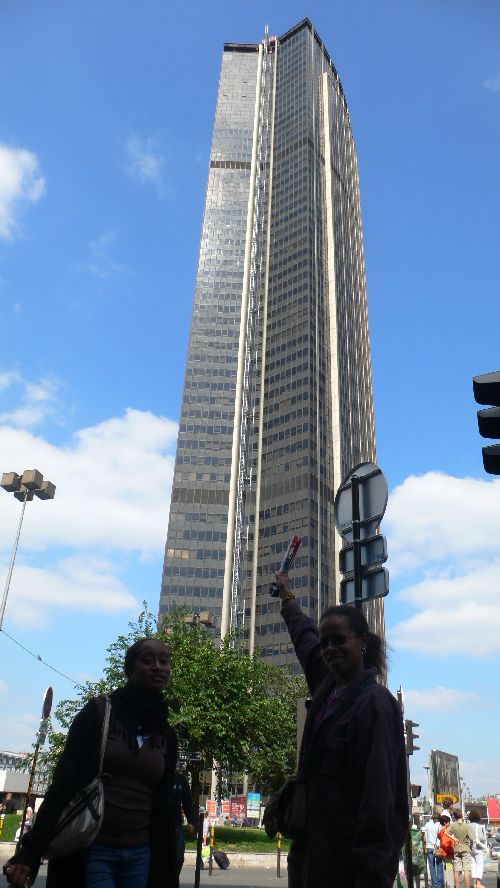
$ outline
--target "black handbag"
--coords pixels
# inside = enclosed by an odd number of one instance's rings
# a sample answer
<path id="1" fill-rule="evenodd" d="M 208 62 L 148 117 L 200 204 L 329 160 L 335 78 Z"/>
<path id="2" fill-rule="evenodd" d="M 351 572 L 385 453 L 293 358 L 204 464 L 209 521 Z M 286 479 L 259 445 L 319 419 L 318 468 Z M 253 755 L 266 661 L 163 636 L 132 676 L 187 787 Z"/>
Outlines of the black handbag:
<path id="1" fill-rule="evenodd" d="M 102 768 L 108 733 L 111 706 L 110 699 L 106 695 L 106 703 L 101 738 L 98 774 L 90 784 L 77 792 L 63 810 L 56 825 L 48 847 L 42 855 L 48 860 L 71 854 L 76 851 L 90 846 L 95 839 L 101 827 L 104 813 L 104 792 L 102 780 Z"/>
<path id="2" fill-rule="evenodd" d="M 266 834 L 272 839 L 279 833 L 286 838 L 297 839 L 305 833 L 307 818 L 307 795 L 308 783 L 307 778 L 295 776 L 288 779 L 280 789 L 270 797 L 264 811 L 263 822 Z"/>

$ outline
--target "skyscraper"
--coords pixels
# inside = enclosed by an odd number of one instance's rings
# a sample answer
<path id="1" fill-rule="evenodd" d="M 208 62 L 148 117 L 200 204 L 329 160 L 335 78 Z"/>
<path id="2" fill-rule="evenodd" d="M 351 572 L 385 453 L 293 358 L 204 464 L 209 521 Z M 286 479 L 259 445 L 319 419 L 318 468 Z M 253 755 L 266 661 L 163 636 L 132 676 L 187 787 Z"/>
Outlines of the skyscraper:
<path id="1" fill-rule="evenodd" d="M 342 543 L 333 526 L 332 505 L 342 477 L 358 463 L 375 457 L 370 355 L 357 161 L 346 100 L 335 65 L 307 18 L 279 38 L 266 34 L 260 44 L 225 44 L 223 50 L 203 218 L 160 602 L 160 613 L 175 605 L 215 612 L 222 635 L 231 627 L 244 631 L 251 651 L 257 646 L 272 662 L 298 668 L 275 602 L 268 594 L 269 584 L 293 533 L 303 538 L 293 571 L 294 590 L 306 611 L 315 618 L 338 597 L 338 552 Z M 370 608 L 370 620 L 381 628 L 382 604 Z"/>

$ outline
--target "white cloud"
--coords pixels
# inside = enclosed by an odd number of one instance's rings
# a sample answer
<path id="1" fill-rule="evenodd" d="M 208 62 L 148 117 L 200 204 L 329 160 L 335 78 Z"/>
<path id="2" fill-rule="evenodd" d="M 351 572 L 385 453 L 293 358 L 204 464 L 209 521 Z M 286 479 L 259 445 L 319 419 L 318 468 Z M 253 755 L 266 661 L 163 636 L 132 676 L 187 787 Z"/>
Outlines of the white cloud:
<path id="1" fill-rule="evenodd" d="M 130 177 L 140 182 L 153 184 L 161 196 L 164 191 L 164 175 L 165 158 L 162 152 L 161 140 L 157 137 L 141 138 L 132 134 L 127 140 L 126 149 L 126 161 L 125 168 Z"/>
<path id="2" fill-rule="evenodd" d="M 494 78 L 487 79 L 482 83 L 483 87 L 491 91 L 496 92 L 500 92 L 500 73 Z"/>
<path id="3" fill-rule="evenodd" d="M 420 477 L 410 476 L 390 496 L 385 529 L 388 536 L 391 575 L 404 585 L 398 597 L 412 606 L 416 613 L 393 627 L 390 634 L 392 643 L 397 647 L 436 655 L 467 652 L 467 656 L 486 657 L 497 655 L 500 647 L 500 609 L 497 604 L 500 585 L 500 562 L 498 544 L 500 537 L 500 480 L 482 480 L 453 477 L 434 471 Z"/>
<path id="4" fill-rule="evenodd" d="M 39 161 L 35 154 L 27 150 L 0 144 L 0 237 L 10 239 L 19 232 L 19 216 L 24 206 L 28 203 L 35 203 L 39 201 L 45 190 L 45 179 L 39 174 Z"/>
<path id="5" fill-rule="evenodd" d="M 500 562 L 497 563 L 466 575 L 447 580 L 441 579 L 424 581 L 407 588 L 400 594 L 400 598 L 409 601 L 418 609 L 418 613 L 392 627 L 390 634 L 391 642 L 396 647 L 436 655 L 458 654 L 476 657 L 498 656 L 500 641 L 500 609 L 497 604 L 500 587 Z"/>
<path id="6" fill-rule="evenodd" d="M 470 478 L 458 478 L 437 472 L 431 472 L 421 476 L 410 476 L 391 493 L 384 526 L 390 541 L 391 572 L 394 576 L 402 570 L 431 562 L 446 562 L 450 559 L 463 559 L 497 552 L 500 535 L 500 480 L 482 480 Z"/>
<path id="7" fill-rule="evenodd" d="M 138 552 L 142 554 L 159 554 L 165 544 L 177 427 L 172 420 L 129 408 L 122 417 L 106 420 L 95 426 L 78 431 L 67 445 L 56 446 L 26 430 L 0 425 L 0 448 L 4 470 L 21 472 L 26 468 L 37 468 L 57 486 L 56 496 L 53 501 L 41 502 L 35 498 L 28 506 L 23 528 L 23 550 L 44 549 L 51 546 L 61 546 L 79 550 Z M 16 514 L 17 501 L 5 494 L 0 497 L 0 546 L 10 545 Z"/>
<path id="8" fill-rule="evenodd" d="M 49 568 L 39 568 L 18 564 L 13 574 L 8 605 L 9 620 L 24 630 L 46 626 L 49 621 L 50 610 L 55 607 L 68 611 L 90 612 L 94 614 L 119 612 L 125 609 L 136 609 L 139 605 L 115 574 L 116 567 L 111 561 L 80 555 L 75 555 L 61 560 Z"/>
<path id="9" fill-rule="evenodd" d="M 7 692 L 8 691 L 8 687 L 6 683 L 0 678 L 0 694 L 3 694 Z"/>
<path id="10" fill-rule="evenodd" d="M 474 701 L 478 699 L 477 694 L 470 692 L 463 692 L 455 689 L 438 686 L 437 687 L 423 690 L 405 690 L 405 705 L 414 711 L 428 710 L 432 711 L 445 712 L 461 707 L 466 703 Z"/>
<path id="11" fill-rule="evenodd" d="M 89 259 L 80 265 L 81 269 L 94 275 L 102 279 L 107 279 L 118 274 L 129 273 L 130 269 L 125 265 L 115 260 L 112 255 L 112 249 L 117 240 L 117 232 L 111 229 L 106 229 L 94 240 L 89 243 L 88 247 Z"/>
<path id="12" fill-rule="evenodd" d="M 37 381 L 26 380 L 17 370 L 0 373 L 0 393 L 4 393 L 4 400 L 10 396 L 13 405 L 12 409 L 0 413 L 0 424 L 10 424 L 17 427 L 31 428 L 43 422 L 48 416 L 52 416 L 58 412 L 60 405 L 58 394 L 60 383 L 54 375 L 48 374 Z"/>

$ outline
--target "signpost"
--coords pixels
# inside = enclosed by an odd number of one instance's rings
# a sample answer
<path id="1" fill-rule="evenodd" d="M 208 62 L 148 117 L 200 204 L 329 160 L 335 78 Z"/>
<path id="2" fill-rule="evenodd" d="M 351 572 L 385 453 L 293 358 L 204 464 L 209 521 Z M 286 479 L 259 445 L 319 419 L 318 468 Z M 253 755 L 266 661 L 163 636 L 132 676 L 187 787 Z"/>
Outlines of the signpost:
<path id="1" fill-rule="evenodd" d="M 36 741 L 31 769 L 29 782 L 24 805 L 19 837 L 19 845 L 22 839 L 26 820 L 27 810 L 30 803 L 36 768 L 40 747 L 44 744 L 46 737 L 48 727 L 48 723 L 53 701 L 53 691 L 52 687 L 48 687 L 45 693 L 42 708 L 42 714 Z"/>
<path id="2" fill-rule="evenodd" d="M 387 507 L 388 492 L 386 480 L 380 468 L 372 463 L 366 462 L 360 464 L 351 470 L 338 489 L 334 505 L 334 520 L 339 533 L 349 544 L 339 553 L 339 569 L 345 576 L 340 585 L 340 596 L 342 604 L 352 604 L 361 610 L 363 601 L 385 596 L 389 592 L 388 570 L 381 566 L 387 559 L 387 547 L 385 537 L 375 534 Z"/>

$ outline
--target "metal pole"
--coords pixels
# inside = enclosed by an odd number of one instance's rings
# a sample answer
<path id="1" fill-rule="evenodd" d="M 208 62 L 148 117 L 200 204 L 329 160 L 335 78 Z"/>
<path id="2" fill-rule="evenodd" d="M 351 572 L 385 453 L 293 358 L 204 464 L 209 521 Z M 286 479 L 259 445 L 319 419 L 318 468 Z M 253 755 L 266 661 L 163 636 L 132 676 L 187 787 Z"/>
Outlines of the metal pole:
<path id="1" fill-rule="evenodd" d="M 3 623 L 9 589 L 15 560 L 17 552 L 18 545 L 25 509 L 28 498 L 29 490 L 27 488 L 25 494 L 23 503 L 14 546 L 9 567 L 4 591 L 0 611 L 0 631 L 1 631 Z"/>
<path id="2" fill-rule="evenodd" d="M 213 858 L 214 836 L 214 828 L 212 824 L 210 827 L 210 844 L 209 867 L 209 875 L 212 876 L 213 872 Z"/>
<path id="3" fill-rule="evenodd" d="M 281 878 L 281 835 L 278 831 L 277 836 L 277 878 Z"/>
<path id="4" fill-rule="evenodd" d="M 203 840 L 204 809 L 202 809 L 199 814 L 198 830 L 195 875 L 194 888 L 199 888 L 200 883 L 201 863 L 201 852 Z"/>
<path id="5" fill-rule="evenodd" d="M 360 525 L 359 492 L 359 479 L 355 474 L 351 480 L 352 510 L 353 560 L 354 558 L 354 582 L 355 606 L 358 610 L 362 610 L 362 585 L 361 562 Z"/>
<path id="6" fill-rule="evenodd" d="M 429 888 L 428 869 L 426 839 L 425 834 L 421 829 L 421 840 L 423 849 L 424 869 L 424 880 L 425 888 Z M 432 865 L 436 866 L 433 860 Z"/>
<path id="7" fill-rule="evenodd" d="M 18 848 L 20 847 L 23 835 L 28 807 L 31 797 L 32 790 L 39 751 L 40 744 L 38 741 L 35 747 L 29 782 L 24 805 L 18 844 Z"/>
<path id="8" fill-rule="evenodd" d="M 408 888 L 414 888 L 413 866 L 412 849 L 412 842 L 411 829 L 412 823 L 410 818 L 408 829 L 406 843 L 406 871 Z"/>

